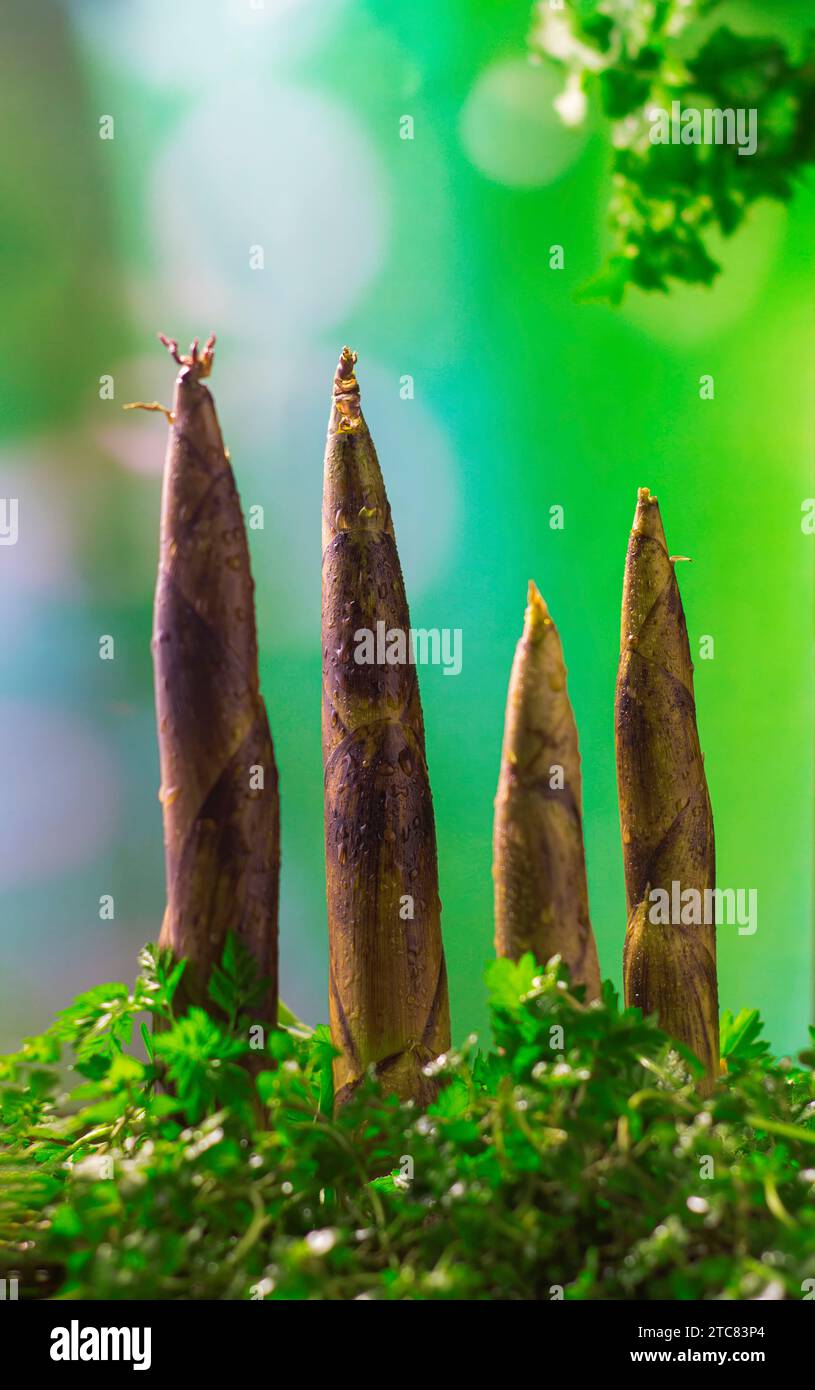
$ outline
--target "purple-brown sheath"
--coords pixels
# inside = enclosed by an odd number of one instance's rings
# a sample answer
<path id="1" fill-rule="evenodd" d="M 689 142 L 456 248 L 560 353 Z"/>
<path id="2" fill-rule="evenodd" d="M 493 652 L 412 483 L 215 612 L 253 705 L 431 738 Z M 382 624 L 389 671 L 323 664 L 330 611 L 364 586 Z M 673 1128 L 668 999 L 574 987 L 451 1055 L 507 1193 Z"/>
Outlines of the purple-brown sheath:
<path id="1" fill-rule="evenodd" d="M 620 655 L 615 710 L 618 785 L 628 916 L 623 963 L 625 1002 L 657 1015 L 662 1028 L 692 1050 L 704 1064 L 708 1090 L 719 1070 L 718 1013 L 715 924 L 659 921 L 655 889 L 673 903 L 675 895 L 694 890 L 702 904 L 716 883 L 713 818 L 697 728 L 692 665 L 685 618 L 675 572 L 675 559 L 669 555 L 657 499 L 641 487 L 629 542 L 624 579 Z"/>
<path id="2" fill-rule="evenodd" d="M 495 803 L 493 854 L 496 954 L 516 959 L 530 950 L 543 965 L 557 953 L 568 967 L 573 983 L 585 986 L 588 1000 L 600 997 L 600 978 L 597 951 L 590 919 L 582 822 L 582 784 L 577 730 L 566 684 L 566 669 L 559 635 L 544 600 L 534 583 L 530 581 L 523 633 L 517 645 L 509 685 L 499 783 Z"/>
<path id="3" fill-rule="evenodd" d="M 163 483 L 159 566 L 154 611 L 153 649 L 168 899 L 159 942 L 188 963 L 178 996 L 182 1007 L 191 1003 L 209 1007 L 207 985 L 212 967 L 220 961 L 227 933 L 232 929 L 251 952 L 268 986 L 257 1016 L 271 1027 L 277 1023 L 278 971 L 279 804 L 277 768 L 265 707 L 259 690 L 253 580 L 240 501 L 211 396 L 203 381 L 212 366 L 214 336 L 199 355 L 197 339 L 188 356 L 180 357 L 176 343 L 162 338 L 180 368 L 176 381 Z"/>
<path id="4" fill-rule="evenodd" d="M 330 1017 L 333 1043 L 340 1053 L 334 1064 L 336 1103 L 342 1104 L 372 1065 L 386 1091 L 425 1106 L 434 1096 L 437 1084 L 423 1072 L 426 1065 L 450 1046 L 448 989 L 441 933 L 435 829 L 416 667 L 412 662 L 358 661 L 360 632 L 399 631 L 408 639 L 410 619 L 389 505 L 374 445 L 363 417 L 355 372 L 356 354 L 344 348 L 335 377 L 324 464 L 322 602 L 323 691 L 322 704 L 327 892 L 330 956 Z"/>

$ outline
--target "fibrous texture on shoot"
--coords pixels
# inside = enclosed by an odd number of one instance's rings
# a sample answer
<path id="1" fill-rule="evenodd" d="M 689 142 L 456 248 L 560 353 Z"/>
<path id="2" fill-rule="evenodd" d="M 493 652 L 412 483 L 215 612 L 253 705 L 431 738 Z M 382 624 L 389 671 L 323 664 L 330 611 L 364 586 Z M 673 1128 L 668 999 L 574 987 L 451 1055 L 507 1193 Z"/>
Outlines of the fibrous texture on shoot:
<path id="1" fill-rule="evenodd" d="M 516 960 L 530 950 L 543 965 L 556 954 L 569 966 L 573 983 L 585 985 L 588 999 L 599 997 L 600 981 L 597 952 L 590 920 L 582 823 L 582 789 L 577 730 L 566 687 L 566 672 L 560 638 L 541 594 L 530 581 L 524 629 L 517 646 L 509 685 L 499 783 L 495 804 L 493 859 L 496 953 Z"/>
<path id="2" fill-rule="evenodd" d="M 718 1073 L 718 1016 L 715 923 L 704 920 L 715 883 L 713 819 L 697 729 L 692 666 L 686 625 L 674 564 L 668 552 L 657 499 L 640 488 L 626 561 L 615 716 L 618 782 L 628 915 L 624 955 L 625 1002 L 657 1015 L 663 1029 L 688 1046 L 705 1065 L 708 1084 Z M 684 904 L 678 921 L 672 905 L 668 923 L 658 906 L 659 900 Z"/>
<path id="3" fill-rule="evenodd" d="M 167 905 L 159 942 L 189 962 L 181 986 L 183 1002 L 206 1004 L 210 969 L 220 961 L 228 931 L 233 930 L 251 952 L 268 984 L 258 1017 L 273 1026 L 277 1015 L 279 837 L 278 777 L 267 716 L 259 690 L 253 584 L 246 533 L 237 490 L 210 392 L 203 383 L 212 363 L 212 338 L 200 356 L 195 343 L 188 357 L 179 357 L 175 342 L 167 344 L 179 365 L 164 472 L 158 578 L 155 598 L 153 647 L 167 882 Z"/>
<path id="4" fill-rule="evenodd" d="M 345 348 L 335 376 L 324 463 L 322 603 L 323 690 L 322 699 L 327 897 L 330 950 L 330 1012 L 332 1039 L 340 1054 L 334 1067 L 337 1102 L 342 1104 L 371 1065 L 387 1091 L 424 1105 L 436 1090 L 424 1067 L 449 1047 L 450 1031 L 447 981 L 441 934 L 435 829 L 416 667 L 410 659 L 382 660 L 382 651 L 366 651 L 364 635 L 401 633 L 401 643 L 390 647 L 391 656 L 406 656 L 410 619 L 388 501 L 375 449 L 361 410 L 354 354 Z"/>

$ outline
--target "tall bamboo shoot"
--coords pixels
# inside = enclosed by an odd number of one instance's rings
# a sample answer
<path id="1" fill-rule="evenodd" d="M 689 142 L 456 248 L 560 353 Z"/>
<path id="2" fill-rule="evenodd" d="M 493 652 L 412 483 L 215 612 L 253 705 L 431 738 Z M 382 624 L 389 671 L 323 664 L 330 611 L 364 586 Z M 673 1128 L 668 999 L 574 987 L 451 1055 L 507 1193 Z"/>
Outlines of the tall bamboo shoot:
<path id="1" fill-rule="evenodd" d="M 657 500 L 640 488 L 626 562 L 622 610 L 621 649 L 615 711 L 618 781 L 628 917 L 624 954 L 625 1002 L 657 1015 L 663 1028 L 693 1051 L 704 1064 L 709 1085 L 718 1072 L 718 1013 L 715 924 L 704 919 L 716 878 L 713 819 L 697 729 L 692 666 L 686 624 L 673 561 L 669 555 Z M 678 920 L 674 911 L 665 923 L 659 902 L 686 903 Z"/>
<path id="2" fill-rule="evenodd" d="M 371 1065 L 387 1091 L 424 1105 L 432 1098 L 436 1085 L 423 1069 L 449 1046 L 449 1004 L 440 922 L 435 830 L 416 668 L 412 661 L 359 660 L 363 635 L 398 631 L 406 641 L 411 625 L 388 500 L 374 446 L 361 412 L 354 354 L 345 348 L 335 375 L 324 466 L 322 605 L 323 683 L 322 707 L 327 895 L 330 953 L 330 1016 L 333 1042 L 341 1054 L 334 1063 L 337 1103 L 347 1099 Z"/>
<path id="3" fill-rule="evenodd" d="M 189 962 L 181 986 L 181 1001 L 208 1006 L 207 984 L 212 967 L 220 960 L 227 933 L 231 928 L 251 951 L 268 986 L 258 1017 L 272 1027 L 277 1018 L 279 833 L 278 778 L 267 715 L 259 689 L 253 586 L 246 533 L 232 470 L 223 443 L 212 397 L 202 380 L 211 371 L 214 338 L 199 356 L 196 342 L 189 356 L 179 357 L 176 343 L 165 341 L 179 366 L 164 473 L 159 564 L 154 613 L 153 647 L 168 899 L 159 942 Z"/>

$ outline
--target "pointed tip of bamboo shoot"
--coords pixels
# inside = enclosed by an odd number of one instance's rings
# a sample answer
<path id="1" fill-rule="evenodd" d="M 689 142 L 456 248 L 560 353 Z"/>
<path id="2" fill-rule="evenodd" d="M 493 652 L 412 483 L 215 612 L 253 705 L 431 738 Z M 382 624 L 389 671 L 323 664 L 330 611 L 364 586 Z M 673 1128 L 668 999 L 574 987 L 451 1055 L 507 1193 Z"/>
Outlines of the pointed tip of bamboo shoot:
<path id="1" fill-rule="evenodd" d="M 216 337 L 215 333 L 210 334 L 202 350 L 199 354 L 199 338 L 194 339 L 190 346 L 189 354 L 180 354 L 177 340 L 170 338 L 162 333 L 157 333 L 158 337 L 178 366 L 182 368 L 185 375 L 195 374 L 196 379 L 202 379 L 210 375 L 214 359 Z"/>
<path id="2" fill-rule="evenodd" d="M 638 489 L 638 497 L 632 529 L 634 533 L 647 536 L 657 541 L 667 549 L 667 545 L 657 497 L 651 494 L 647 487 Z"/>
<path id="3" fill-rule="evenodd" d="M 336 374 L 337 379 L 342 379 L 346 380 L 355 376 L 354 370 L 358 357 L 358 353 L 345 344 L 341 351 Z"/>
<path id="4" fill-rule="evenodd" d="M 528 585 L 527 606 L 525 616 L 525 631 L 528 636 L 538 638 L 552 622 L 548 607 L 534 581 L 530 579 Z"/>
<path id="5" fill-rule="evenodd" d="M 352 431 L 358 428 L 361 420 L 360 391 L 355 372 L 355 366 L 359 355 L 346 345 L 341 352 L 333 383 L 333 403 L 336 414 L 336 428 L 339 433 Z"/>

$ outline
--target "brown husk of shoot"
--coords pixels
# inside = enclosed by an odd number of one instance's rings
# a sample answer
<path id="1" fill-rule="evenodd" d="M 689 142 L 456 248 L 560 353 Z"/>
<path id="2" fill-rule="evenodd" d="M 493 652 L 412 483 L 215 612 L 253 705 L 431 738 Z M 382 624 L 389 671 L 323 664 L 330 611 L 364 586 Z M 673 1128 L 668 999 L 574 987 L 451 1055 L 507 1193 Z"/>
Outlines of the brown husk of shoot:
<path id="1" fill-rule="evenodd" d="M 664 926 L 657 921 L 653 890 L 664 890 L 671 902 L 674 882 L 680 894 L 693 888 L 704 906 L 706 892 L 716 885 L 713 819 L 697 728 L 692 666 L 686 624 L 674 566 L 668 552 L 657 500 L 641 488 L 627 553 L 622 610 L 621 647 L 615 710 L 618 783 L 628 916 L 623 965 L 626 1003 L 658 1016 L 662 1028 L 690 1048 L 704 1064 L 708 1088 L 718 1072 L 718 1011 L 715 926 L 673 921 Z"/>
<path id="2" fill-rule="evenodd" d="M 345 1101 L 372 1065 L 385 1090 L 424 1106 L 435 1095 L 436 1083 L 423 1069 L 450 1046 L 450 1029 L 447 981 L 441 934 L 435 828 L 416 664 L 355 660 L 358 630 L 409 633 L 410 618 L 387 496 L 373 442 L 361 412 L 354 354 L 345 348 L 335 378 L 324 465 L 322 604 L 323 686 L 322 707 L 327 895 L 330 954 L 330 1012 L 332 1039 L 340 1053 L 334 1068 L 337 1103 Z"/>
<path id="3" fill-rule="evenodd" d="M 220 961 L 228 931 L 232 930 L 251 952 L 267 987 L 254 1015 L 267 1026 L 276 1025 L 278 986 L 279 802 L 277 768 L 265 707 L 260 694 L 253 585 L 245 526 L 229 458 L 223 443 L 212 397 L 201 379 L 210 372 L 213 339 L 202 353 L 180 358 L 175 343 L 167 344 L 179 364 L 164 472 L 159 566 L 155 599 L 153 647 L 168 899 L 159 942 L 188 961 L 177 998 L 182 1008 L 192 1002 L 213 1010 L 206 991 L 212 967 Z"/>
<path id="4" fill-rule="evenodd" d="M 577 730 L 566 686 L 566 671 L 560 639 L 546 605 L 534 583 L 530 582 L 523 634 L 518 643 L 510 676 L 499 782 L 495 805 L 493 857 L 496 954 L 516 959 L 530 950 L 543 965 L 556 953 L 568 965 L 573 983 L 585 986 L 588 1000 L 600 996 L 600 977 L 596 946 L 590 920 L 582 823 L 582 785 Z"/>

